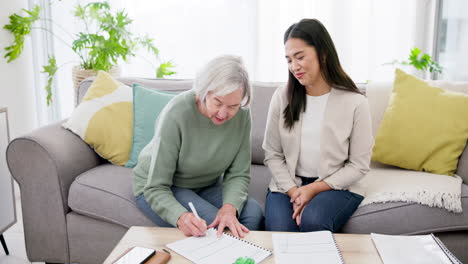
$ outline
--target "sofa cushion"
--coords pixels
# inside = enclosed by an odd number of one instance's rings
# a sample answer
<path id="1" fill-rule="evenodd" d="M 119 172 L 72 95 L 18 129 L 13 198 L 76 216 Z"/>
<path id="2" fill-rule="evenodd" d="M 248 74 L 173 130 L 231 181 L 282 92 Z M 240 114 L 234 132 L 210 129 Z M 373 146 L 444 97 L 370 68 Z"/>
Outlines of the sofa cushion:
<path id="1" fill-rule="evenodd" d="M 271 173 L 267 167 L 263 165 L 252 164 L 251 169 L 251 178 L 249 188 L 249 196 L 257 201 L 261 206 L 263 210 L 264 208 L 267 191 L 271 178 Z"/>
<path id="2" fill-rule="evenodd" d="M 132 173 L 131 169 L 119 166 L 108 164 L 104 164 L 85 172 L 78 176 L 72 184 L 69 191 L 68 204 L 71 209 L 76 212 L 84 215 L 118 224 L 127 227 L 135 225 L 148 226 L 155 226 L 152 222 L 142 214 L 136 206 L 132 189 Z"/>
<path id="3" fill-rule="evenodd" d="M 128 161 L 131 146 L 133 113 L 132 108 L 132 88 L 117 81 L 109 74 L 103 71 L 99 71 L 95 80 L 85 95 L 84 99 L 73 112 L 69 119 L 62 125 L 79 136 L 88 144 L 102 157 L 117 165 L 124 165 Z"/>
<path id="4" fill-rule="evenodd" d="M 389 101 L 392 90 L 392 83 L 388 82 L 372 82 L 368 85 L 366 93 L 369 103 L 371 115 L 373 133 L 374 139 L 376 135 L 380 124 L 382 120 Z M 435 80 L 427 82 L 432 86 L 439 87 L 444 89 L 450 91 L 468 94 L 468 82 L 451 82 L 440 80 Z M 456 174 L 460 176 L 465 184 L 468 184 L 468 144 L 467 144 L 458 162 Z"/>
<path id="5" fill-rule="evenodd" d="M 135 225 L 148 226 L 155 226 L 152 222 L 144 216 L 136 206 L 134 196 L 132 192 L 132 170 L 124 167 L 108 164 L 104 164 L 85 172 L 77 177 L 70 187 L 68 201 L 68 205 L 74 212 L 121 225 L 127 227 Z M 268 168 L 262 165 L 253 165 L 251 171 L 252 178 L 249 188 L 249 195 L 260 203 L 263 208 L 268 185 L 271 177 Z"/>
<path id="6" fill-rule="evenodd" d="M 131 189 L 132 174 L 130 169 L 109 164 L 105 164 L 90 170 L 77 177 L 70 189 L 68 202 L 71 209 L 77 213 L 128 227 L 133 225 L 154 226 L 152 222 L 144 216 L 136 206 Z M 434 208 L 414 203 L 395 202 L 371 204 L 359 207 L 344 227 L 342 232 L 351 233 L 364 233 L 377 232 L 387 234 L 421 234 L 433 232 L 441 232 L 468 229 L 468 186 L 462 184 L 462 199 L 463 213 L 459 214 L 451 213 L 444 209 Z M 251 184 L 249 188 L 249 194 L 263 206 L 268 185 L 271 175 L 269 171 L 265 166 L 253 165 Z"/>
<path id="7" fill-rule="evenodd" d="M 465 149 L 462 154 L 462 155 L 459 160 L 456 174 L 460 176 L 465 184 L 468 184 L 468 142 L 466 146 L 465 145 Z"/>
<path id="8" fill-rule="evenodd" d="M 462 184 L 462 201 L 463 213 L 450 213 L 446 209 L 434 208 L 414 203 L 397 202 L 379 203 L 372 204 L 359 207 L 344 227 L 342 231 L 346 233 L 369 233 L 374 232 L 386 234 L 403 234 L 408 235 L 461 230 L 466 230 L 468 227 L 468 185 Z"/>
<path id="9" fill-rule="evenodd" d="M 468 115 L 468 96 L 462 93 L 450 92 L 438 87 L 434 87 L 415 77 L 397 69 L 393 91 L 391 98 L 375 140 L 372 159 L 379 162 L 408 169 L 447 175 L 453 175 L 457 168 L 458 160 L 464 149 L 468 138 L 468 123 L 466 119 Z"/>
<path id="10" fill-rule="evenodd" d="M 124 167 L 132 168 L 137 164 L 139 155 L 141 151 L 151 140 L 153 138 L 156 120 L 163 109 L 167 104 L 176 94 L 176 93 L 147 88 L 138 84 L 133 84 L 133 128 L 132 145 L 130 154 L 130 158 Z"/>
<path id="11" fill-rule="evenodd" d="M 263 165 L 264 155 L 264 151 L 262 147 L 268 112 L 271 99 L 274 92 L 277 88 L 285 84 L 275 83 L 254 83 L 253 88 L 253 93 L 251 105 L 252 125 L 251 138 L 252 160 L 252 164 L 258 164 Z"/>

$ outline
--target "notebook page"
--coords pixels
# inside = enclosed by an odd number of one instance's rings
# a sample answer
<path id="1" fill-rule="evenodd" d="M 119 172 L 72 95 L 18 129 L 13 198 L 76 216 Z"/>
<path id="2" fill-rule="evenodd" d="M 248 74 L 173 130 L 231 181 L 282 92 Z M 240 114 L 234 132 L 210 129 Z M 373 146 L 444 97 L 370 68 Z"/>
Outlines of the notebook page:
<path id="1" fill-rule="evenodd" d="M 259 263 L 271 254 L 271 252 L 248 242 L 223 233 L 221 237 L 217 237 L 215 229 L 212 228 L 207 230 L 205 237 L 192 237 L 184 239 L 168 244 L 167 247 L 195 263 L 200 264 L 234 263 L 237 258 L 242 257 L 248 257 L 254 259 L 255 263 Z"/>
<path id="2" fill-rule="evenodd" d="M 371 233 L 371 236 L 374 243 L 382 260 L 386 264 L 394 264 L 406 263 L 419 264 L 417 263 L 426 264 L 450 264 L 452 263 L 434 240 L 431 235 L 402 236 L 394 235 L 386 235 Z"/>
<path id="3" fill-rule="evenodd" d="M 319 232 L 297 233 L 276 233 L 272 234 L 274 250 L 275 263 L 280 264 L 293 263 L 298 264 L 305 263 L 303 264 L 314 262 L 314 263 L 335 264 L 343 263 L 340 252 L 330 231 L 317 231 Z"/>

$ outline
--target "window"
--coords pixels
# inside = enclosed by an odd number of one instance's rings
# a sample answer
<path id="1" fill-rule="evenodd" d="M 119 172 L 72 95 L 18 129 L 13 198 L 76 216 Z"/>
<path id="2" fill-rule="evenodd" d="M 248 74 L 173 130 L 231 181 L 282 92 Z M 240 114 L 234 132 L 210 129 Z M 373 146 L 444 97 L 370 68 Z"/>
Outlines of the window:
<path id="1" fill-rule="evenodd" d="M 439 8 L 437 30 L 435 59 L 444 67 L 443 74 L 439 78 L 441 79 L 455 81 L 468 81 L 468 12 L 468 1 L 464 0 L 441 0 Z"/>

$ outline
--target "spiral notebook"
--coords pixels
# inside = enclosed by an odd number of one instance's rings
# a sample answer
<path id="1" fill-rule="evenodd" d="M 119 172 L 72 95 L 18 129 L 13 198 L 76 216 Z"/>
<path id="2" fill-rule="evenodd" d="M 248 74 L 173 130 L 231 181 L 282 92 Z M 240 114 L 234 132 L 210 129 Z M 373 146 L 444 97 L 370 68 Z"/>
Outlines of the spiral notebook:
<path id="1" fill-rule="evenodd" d="M 452 264 L 456 264 L 461 263 L 445 246 L 438 238 L 431 234 L 429 235 L 414 235 L 410 236 L 386 235 L 372 233 L 371 236 L 374 243 L 382 260 L 385 264 L 400 263 L 420 263 L 429 264 L 433 263 Z"/>
<path id="2" fill-rule="evenodd" d="M 216 229 L 211 228 L 207 230 L 205 237 L 192 237 L 180 240 L 166 245 L 170 249 L 183 256 L 196 264 L 207 264 L 234 263 L 238 257 L 248 257 L 254 259 L 255 263 L 259 263 L 272 254 L 272 252 L 266 249 L 253 244 L 245 240 L 242 240 L 231 235 L 224 233 L 218 238 L 216 234 Z"/>
<path id="3" fill-rule="evenodd" d="M 297 233 L 274 233 L 272 236 L 274 249 L 275 263 L 280 264 L 293 263 L 298 264 L 305 263 L 303 264 L 309 263 L 313 260 L 314 263 L 340 264 L 344 263 L 341 253 L 337 245 L 333 235 L 330 231 L 315 231 L 317 232 Z"/>

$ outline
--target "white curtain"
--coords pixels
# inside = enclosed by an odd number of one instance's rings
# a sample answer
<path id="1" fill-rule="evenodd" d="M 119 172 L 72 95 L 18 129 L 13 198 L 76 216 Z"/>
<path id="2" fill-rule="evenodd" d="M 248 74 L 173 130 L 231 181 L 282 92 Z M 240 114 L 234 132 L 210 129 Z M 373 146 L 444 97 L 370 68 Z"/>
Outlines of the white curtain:
<path id="1" fill-rule="evenodd" d="M 137 0 L 131 1 L 111 0 L 111 5 L 116 9 L 124 8 L 133 20 L 132 31 L 138 34 L 147 34 L 154 38 L 163 60 L 171 60 L 176 66 L 176 73 L 171 78 L 193 79 L 197 69 L 213 57 L 223 54 L 235 54 L 243 57 L 252 80 L 261 81 L 285 81 L 287 77 L 286 63 L 284 57 L 283 34 L 289 25 L 303 18 L 316 18 L 322 21 L 330 33 L 335 43 L 342 65 L 355 82 L 392 80 L 394 67 L 381 65 L 396 59 L 403 60 L 408 57 L 410 49 L 417 46 L 427 53 L 431 50 L 433 9 L 435 0 L 286 0 L 175 0 L 168 1 L 154 0 Z M 70 71 L 73 64 L 77 62 L 69 48 L 57 42 L 54 47 L 60 68 L 57 80 L 58 90 L 57 94 L 63 119 L 68 117 L 73 110 L 73 91 Z M 76 32 L 81 29 L 72 16 L 74 1 L 58 1 L 52 5 L 52 19 L 63 27 Z M 155 77 L 153 64 L 143 52 L 127 64 L 122 65 L 123 75 L 151 78 Z M 61 34 L 60 28 L 55 28 L 55 34 Z"/>
<path id="2" fill-rule="evenodd" d="M 396 60 L 406 60 L 409 54 L 410 49 L 416 46 L 427 52 L 431 51 L 432 36 L 431 32 L 434 14 L 433 8 L 436 1 L 426 0 L 407 1 L 403 0 L 384 0 L 378 1 L 368 0 L 258 0 L 258 18 L 257 63 L 256 76 L 258 80 L 267 81 L 284 81 L 287 77 L 287 70 L 284 57 L 283 34 L 289 26 L 303 18 L 317 18 L 323 23 L 331 35 L 336 47 L 342 66 L 355 82 L 380 81 L 392 80 L 394 67 L 390 66 L 382 66 L 382 64 Z"/>

